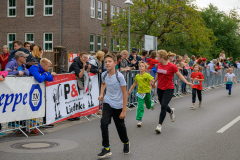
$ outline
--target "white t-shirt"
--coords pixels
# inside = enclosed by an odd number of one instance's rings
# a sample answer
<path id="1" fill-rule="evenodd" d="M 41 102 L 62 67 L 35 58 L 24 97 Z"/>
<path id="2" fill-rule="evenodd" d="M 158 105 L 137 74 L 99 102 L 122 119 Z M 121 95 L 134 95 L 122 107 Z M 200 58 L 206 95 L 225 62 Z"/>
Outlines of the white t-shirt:
<path id="1" fill-rule="evenodd" d="M 226 82 L 229 83 L 233 83 L 234 81 L 235 74 L 233 72 L 232 74 L 228 73 L 224 76 L 226 77 Z"/>
<path id="2" fill-rule="evenodd" d="M 107 75 L 106 76 L 104 81 L 103 78 L 107 72 L 108 71 L 106 71 L 102 73 L 102 82 L 106 84 L 106 95 L 104 97 L 103 103 L 108 103 L 112 108 L 117 109 L 122 109 L 123 107 L 123 93 L 121 87 L 122 86 L 126 86 L 126 82 L 124 78 L 123 74 L 117 71 L 118 73 L 118 81 L 115 74 L 111 76 Z"/>

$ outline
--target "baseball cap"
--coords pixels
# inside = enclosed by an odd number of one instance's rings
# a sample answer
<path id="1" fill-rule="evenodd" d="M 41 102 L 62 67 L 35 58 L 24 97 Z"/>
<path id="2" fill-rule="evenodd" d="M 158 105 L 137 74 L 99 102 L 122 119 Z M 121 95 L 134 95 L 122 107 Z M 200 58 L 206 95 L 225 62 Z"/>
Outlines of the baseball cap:
<path id="1" fill-rule="evenodd" d="M 137 52 L 137 48 L 132 48 L 132 52 L 135 52 L 133 53 Z"/>
<path id="2" fill-rule="evenodd" d="M 202 60 L 205 61 L 208 59 L 204 57 Z"/>
<path id="3" fill-rule="evenodd" d="M 15 54 L 15 58 L 22 57 L 28 58 L 26 57 L 30 56 L 22 51 L 17 51 Z"/>

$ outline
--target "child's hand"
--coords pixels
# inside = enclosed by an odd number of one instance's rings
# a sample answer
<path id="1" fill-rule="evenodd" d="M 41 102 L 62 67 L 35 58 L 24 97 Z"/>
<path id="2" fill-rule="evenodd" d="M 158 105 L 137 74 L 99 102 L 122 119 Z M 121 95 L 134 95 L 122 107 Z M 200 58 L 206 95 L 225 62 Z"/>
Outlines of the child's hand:
<path id="1" fill-rule="evenodd" d="M 99 101 L 103 101 L 103 95 L 100 95 L 98 98 Z"/>
<path id="2" fill-rule="evenodd" d="M 156 84 L 154 83 L 152 83 L 152 87 L 155 89 L 156 88 Z"/>
<path id="3" fill-rule="evenodd" d="M 187 85 L 193 86 L 193 84 L 188 82 Z"/>
<path id="4" fill-rule="evenodd" d="M 126 116 L 126 111 L 122 111 L 119 117 L 120 119 L 124 119 Z"/>
<path id="5" fill-rule="evenodd" d="M 131 92 L 129 90 L 128 95 L 129 96 Z"/>

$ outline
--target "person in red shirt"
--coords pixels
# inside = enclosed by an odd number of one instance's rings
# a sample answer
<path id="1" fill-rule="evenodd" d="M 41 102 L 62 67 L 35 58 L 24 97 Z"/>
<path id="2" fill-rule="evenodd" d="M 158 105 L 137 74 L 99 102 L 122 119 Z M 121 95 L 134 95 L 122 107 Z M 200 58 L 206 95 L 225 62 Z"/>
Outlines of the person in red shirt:
<path id="1" fill-rule="evenodd" d="M 201 107 L 202 98 L 202 94 L 201 92 L 203 89 L 202 85 L 202 81 L 204 81 L 204 77 L 202 73 L 200 71 L 200 66 L 198 64 L 194 64 L 196 65 L 193 65 L 194 72 L 191 75 L 191 81 L 193 82 L 192 91 L 192 102 L 194 104 L 190 107 L 193 109 L 195 108 L 196 94 L 197 91 L 199 102 L 199 107 Z"/>
<path id="2" fill-rule="evenodd" d="M 0 59 L 1 69 L 3 72 L 5 69 L 6 64 L 8 63 L 8 59 L 10 54 L 8 51 L 8 47 L 9 46 L 5 45 L 1 48 L 3 49 L 3 54 L 0 55 Z"/>
<path id="3" fill-rule="evenodd" d="M 152 51 L 150 56 L 151 57 L 147 59 L 147 65 L 149 65 L 148 70 L 152 69 L 154 66 L 154 65 L 159 63 L 158 59 L 157 61 L 156 59 L 157 55 L 156 51 Z"/>
<path id="4" fill-rule="evenodd" d="M 159 124 L 158 124 L 156 129 L 154 130 L 158 133 L 161 133 L 162 125 L 163 122 L 165 118 L 167 111 L 170 115 L 171 121 L 174 122 L 175 120 L 175 108 L 170 108 L 168 105 L 173 96 L 174 90 L 174 85 L 173 81 L 174 73 L 185 83 L 188 85 L 192 85 L 192 84 L 188 82 L 178 70 L 177 66 L 169 62 L 168 61 L 169 57 L 174 55 L 172 54 L 174 53 L 168 53 L 164 50 L 159 50 L 158 52 L 158 56 L 159 62 L 157 66 L 157 74 L 156 72 L 157 78 L 156 76 L 155 82 L 158 81 L 157 90 L 158 98 L 161 105 L 161 111 L 159 119 Z"/>

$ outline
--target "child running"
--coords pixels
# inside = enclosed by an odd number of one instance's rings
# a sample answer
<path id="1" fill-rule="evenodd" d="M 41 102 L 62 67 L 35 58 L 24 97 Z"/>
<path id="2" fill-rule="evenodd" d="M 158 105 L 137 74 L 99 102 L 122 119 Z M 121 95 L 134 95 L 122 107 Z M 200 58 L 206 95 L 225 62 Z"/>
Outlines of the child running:
<path id="1" fill-rule="evenodd" d="M 170 114 L 170 118 L 173 123 L 175 120 L 175 108 L 173 108 L 171 109 L 168 105 L 173 96 L 174 90 L 174 85 L 173 81 L 174 73 L 185 83 L 188 85 L 192 85 L 192 84 L 188 82 L 178 70 L 177 66 L 169 62 L 168 61 L 169 57 L 173 56 L 177 56 L 175 54 L 171 53 L 168 54 L 165 50 L 159 50 L 158 53 L 158 57 L 159 63 L 157 66 L 157 76 L 155 80 L 155 82 L 158 81 L 158 85 L 157 92 L 160 104 L 161 104 L 161 110 L 159 118 L 159 122 L 156 129 L 155 130 L 157 134 L 161 133 L 162 127 L 163 122 L 166 116 L 166 112 L 168 112 Z"/>
<path id="2" fill-rule="evenodd" d="M 144 101 L 147 109 L 154 109 L 154 102 L 152 102 L 151 97 L 151 87 L 150 82 L 152 82 L 153 86 L 154 89 L 155 87 L 154 78 L 148 73 L 146 73 L 147 65 L 145 62 L 141 61 L 139 63 L 139 67 L 140 73 L 135 76 L 135 81 L 129 90 L 128 95 L 129 96 L 133 88 L 137 86 L 138 83 L 138 94 L 137 92 L 138 100 L 138 104 L 136 116 L 136 120 L 138 121 L 137 126 L 140 127 L 142 126 L 142 119 L 144 112 Z"/>
<path id="3" fill-rule="evenodd" d="M 204 77 L 202 73 L 200 71 L 200 66 L 198 64 L 194 64 L 193 67 L 193 71 L 191 75 L 191 81 L 193 82 L 192 91 L 192 103 L 193 103 L 191 107 L 193 109 L 195 108 L 196 94 L 197 91 L 199 103 L 199 107 L 201 107 L 202 99 L 202 95 L 201 91 L 203 90 L 202 83 L 203 80 L 204 82 Z"/>
<path id="4" fill-rule="evenodd" d="M 130 152 L 130 145 L 129 140 L 127 135 L 127 131 L 125 125 L 124 119 L 126 115 L 127 97 L 126 82 L 122 73 L 116 71 L 115 67 L 117 63 L 117 59 L 115 55 L 111 53 L 107 53 L 105 57 L 105 64 L 107 71 L 103 72 L 102 75 L 101 93 L 98 99 L 99 101 L 103 101 L 103 109 L 101 121 L 102 141 L 103 148 L 101 153 L 97 154 L 99 158 L 103 158 L 112 155 L 112 154 L 109 147 L 110 147 L 109 140 L 109 134 L 108 127 L 111 122 L 111 118 L 113 117 L 118 134 L 121 140 L 124 144 L 123 145 L 123 153 L 125 154 L 129 154 Z M 107 91 L 106 89 L 106 94 L 103 98 L 104 91 L 106 87 Z"/>
<path id="5" fill-rule="evenodd" d="M 225 75 L 223 83 L 224 81 L 224 84 L 227 78 L 226 87 L 226 89 L 230 91 L 229 92 L 228 95 L 231 96 L 232 85 L 234 81 L 235 83 L 236 78 L 234 73 L 233 72 L 233 68 L 229 68 L 228 73 Z"/>

